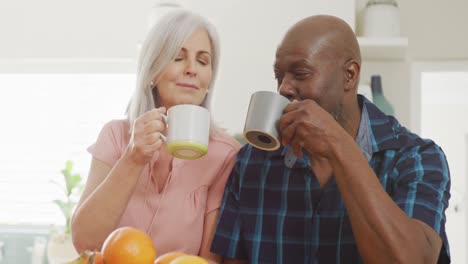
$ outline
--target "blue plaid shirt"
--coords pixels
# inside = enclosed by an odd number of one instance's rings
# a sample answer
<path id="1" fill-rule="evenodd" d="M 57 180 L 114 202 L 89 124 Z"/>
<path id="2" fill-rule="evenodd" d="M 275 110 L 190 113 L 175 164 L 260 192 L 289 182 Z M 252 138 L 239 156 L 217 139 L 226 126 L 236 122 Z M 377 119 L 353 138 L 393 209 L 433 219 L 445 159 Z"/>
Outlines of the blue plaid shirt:
<path id="1" fill-rule="evenodd" d="M 307 155 L 300 157 L 290 169 L 285 165 L 284 156 L 288 148 L 282 148 L 272 152 L 263 151 L 246 144 L 239 153 L 236 164 L 226 186 L 216 232 L 212 244 L 211 250 L 228 258 L 247 259 L 251 263 L 362 263 L 353 234 L 349 218 L 337 185 L 333 177 L 325 189 L 321 188 L 311 168 Z M 393 117 L 387 116 L 374 105 L 360 95 L 359 100 L 363 110 L 360 132 L 364 129 L 367 133 L 359 133 L 356 139 L 385 190 L 394 201 L 408 216 L 421 220 L 430 226 L 441 236 L 444 245 L 440 259 L 447 259 L 449 255 L 448 245 L 445 230 L 445 210 L 448 205 L 450 182 L 449 171 L 445 156 L 440 147 L 430 140 L 422 139 L 401 126 Z"/>

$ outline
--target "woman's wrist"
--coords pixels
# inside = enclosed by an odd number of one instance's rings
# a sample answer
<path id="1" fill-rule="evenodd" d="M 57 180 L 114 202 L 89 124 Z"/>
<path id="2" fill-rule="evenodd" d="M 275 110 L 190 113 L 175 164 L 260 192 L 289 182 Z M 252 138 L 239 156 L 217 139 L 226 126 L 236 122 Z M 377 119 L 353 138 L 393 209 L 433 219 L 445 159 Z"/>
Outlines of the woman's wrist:
<path id="1" fill-rule="evenodd" d="M 137 157 L 142 155 L 136 154 L 134 150 L 129 146 L 128 146 L 120 159 L 123 164 L 132 169 L 141 169 L 146 165 L 148 161 L 143 157 Z"/>

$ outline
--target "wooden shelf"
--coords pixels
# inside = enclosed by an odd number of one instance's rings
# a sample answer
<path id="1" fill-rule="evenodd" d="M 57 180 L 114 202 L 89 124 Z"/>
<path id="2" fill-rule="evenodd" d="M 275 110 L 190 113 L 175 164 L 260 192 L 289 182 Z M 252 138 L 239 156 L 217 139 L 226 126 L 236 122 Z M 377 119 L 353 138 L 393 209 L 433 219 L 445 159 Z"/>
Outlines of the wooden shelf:
<path id="1" fill-rule="evenodd" d="M 361 49 L 361 55 L 364 60 L 404 60 L 406 57 L 406 52 L 408 44 L 408 39 L 404 37 L 388 38 L 366 37 L 358 37 L 358 41 Z"/>

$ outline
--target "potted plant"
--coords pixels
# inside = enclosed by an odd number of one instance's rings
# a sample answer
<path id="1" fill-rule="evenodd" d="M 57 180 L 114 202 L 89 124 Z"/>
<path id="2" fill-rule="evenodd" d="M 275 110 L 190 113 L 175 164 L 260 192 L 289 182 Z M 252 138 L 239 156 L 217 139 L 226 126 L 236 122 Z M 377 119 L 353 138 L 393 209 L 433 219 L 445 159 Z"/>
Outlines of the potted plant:
<path id="1" fill-rule="evenodd" d="M 57 199 L 52 202 L 57 205 L 61 211 L 65 219 L 64 225 L 64 229 L 53 229 L 49 238 L 47 249 L 47 256 L 50 264 L 59 263 L 63 263 L 74 259 L 79 256 L 73 245 L 72 241 L 70 224 L 72 215 L 79 198 L 84 188 L 81 175 L 73 171 L 73 161 L 67 160 L 65 164 L 65 168 L 60 171 L 63 177 L 63 181 L 51 181 L 62 189 L 64 194 L 62 199 Z"/>

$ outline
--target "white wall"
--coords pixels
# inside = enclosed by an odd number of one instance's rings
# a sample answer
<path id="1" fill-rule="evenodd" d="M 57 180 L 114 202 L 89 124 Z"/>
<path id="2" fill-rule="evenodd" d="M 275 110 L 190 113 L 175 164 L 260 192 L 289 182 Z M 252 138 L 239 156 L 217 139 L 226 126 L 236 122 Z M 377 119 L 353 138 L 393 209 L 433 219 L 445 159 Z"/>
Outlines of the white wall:
<path id="1" fill-rule="evenodd" d="M 132 71 L 136 54 L 136 44 L 141 41 L 147 26 L 147 17 L 154 0 L 120 0 L 116 1 L 106 0 L 94 1 L 90 0 L 74 1 L 52 0 L 2 0 L 0 11 L 0 71 L 20 70 L 25 67 L 21 61 L 33 58 L 55 58 L 59 60 L 65 58 L 74 58 L 77 65 L 104 58 L 108 61 L 99 70 L 114 66 L 123 71 Z M 209 17 L 217 26 L 223 39 L 222 71 L 216 88 L 224 93 L 215 104 L 215 111 L 220 112 L 225 107 L 234 111 L 239 111 L 239 115 L 217 115 L 219 120 L 223 119 L 226 126 L 232 130 L 238 131 L 242 127 L 243 112 L 247 103 L 245 97 L 238 96 L 259 89 L 274 89 L 272 66 L 275 48 L 287 27 L 301 17 L 317 13 L 327 13 L 340 16 L 353 25 L 358 18 L 366 0 L 356 0 L 358 8 L 356 19 L 354 11 L 354 1 L 345 0 L 321 1 L 297 0 L 286 2 L 278 0 L 271 1 L 263 0 L 250 1 L 230 0 L 219 1 L 209 0 L 180 0 L 179 2 Z M 418 98 L 412 98 L 409 69 L 414 60 L 441 60 L 452 59 L 459 60 L 468 58 L 468 31 L 464 27 L 468 22 L 468 18 L 465 14 L 468 9 L 468 0 L 454 0 L 449 3 L 438 1 L 411 0 L 413 1 L 398 1 L 401 12 L 401 34 L 408 37 L 409 43 L 407 60 L 390 63 L 377 61 L 364 63 L 362 73 L 362 81 L 368 81 L 371 74 L 382 73 L 383 83 L 386 94 L 395 107 L 397 116 L 404 124 L 417 131 L 420 129 L 412 120 L 420 120 L 413 106 Z M 34 71 L 37 63 L 29 61 L 27 67 Z M 39 65 L 36 70 L 44 70 Z M 78 68 L 86 70 L 86 65 Z M 59 65 L 54 70 L 61 70 Z"/>
<path id="2" fill-rule="evenodd" d="M 49 0 L 38 1 L 30 0 L 8 0 L 0 9 L 0 71 L 22 70 L 27 67 L 29 71 L 43 71 L 42 58 L 49 58 L 46 64 L 54 71 L 64 71 L 60 63 L 73 57 L 73 63 L 66 63 L 66 67 L 86 71 L 86 63 L 101 64 L 92 68 L 102 70 L 111 65 L 120 71 L 132 71 L 137 51 L 137 44 L 141 41 L 146 30 L 149 12 L 155 1 L 147 0 L 132 1 L 128 0 L 113 1 L 107 0 L 94 1 L 90 0 L 75 1 Z M 179 3 L 194 10 L 210 19 L 218 28 L 222 43 L 221 71 L 216 86 L 215 119 L 232 132 L 238 132 L 242 130 L 247 106 L 251 93 L 257 90 L 274 90 L 276 85 L 273 76 L 273 62 L 275 50 L 287 28 L 301 18 L 318 13 L 332 14 L 341 17 L 354 27 L 354 1 L 344 0 L 322 0 L 318 1 L 302 0 L 285 1 L 273 0 L 240 1 L 235 0 L 183 0 Z"/>
<path id="3" fill-rule="evenodd" d="M 401 9 L 401 15 L 402 31 L 404 35 L 408 36 L 410 41 L 409 52 L 410 57 L 414 60 L 445 60 L 450 59 L 459 60 L 468 58 L 468 16 L 466 15 L 468 10 L 468 1 L 464 0 L 437 1 L 417 0 L 405 1 L 399 0 L 398 3 Z"/>
<path id="4" fill-rule="evenodd" d="M 0 59 L 27 58 L 123 58 L 134 58 L 136 51 L 136 42 L 141 38 L 146 27 L 146 12 L 152 4 L 150 0 L 127 1 L 119 0 L 101 0 L 97 1 L 89 0 L 74 1 L 60 0 L 2 0 L 0 7 Z"/>
<path id="5" fill-rule="evenodd" d="M 275 52 L 286 30 L 301 18 L 320 13 L 331 14 L 341 17 L 354 27 L 354 1 L 344 0 L 322 0 L 318 1 L 302 0 L 287 1 L 275 0 L 261 0 L 249 1 L 227 0 L 220 1 L 206 0 L 184 0 L 182 4 L 210 18 L 218 28 L 222 43 L 222 65 L 216 88 L 217 97 L 214 107 L 215 113 L 224 113 L 218 119 L 222 126 L 226 127 L 232 132 L 241 132 L 244 126 L 245 116 L 251 94 L 258 90 L 275 90 L 276 86 L 273 71 Z"/>

